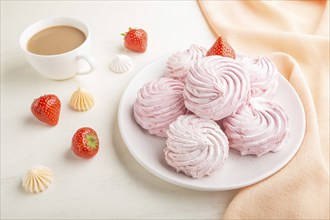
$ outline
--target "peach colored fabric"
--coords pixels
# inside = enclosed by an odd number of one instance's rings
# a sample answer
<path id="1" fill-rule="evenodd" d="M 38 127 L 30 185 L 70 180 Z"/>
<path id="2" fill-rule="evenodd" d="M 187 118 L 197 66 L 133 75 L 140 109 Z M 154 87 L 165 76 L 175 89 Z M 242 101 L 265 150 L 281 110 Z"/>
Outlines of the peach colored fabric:
<path id="1" fill-rule="evenodd" d="M 329 219 L 329 52 L 329 1 L 198 1 L 199 5 L 215 36 L 223 35 L 236 51 L 236 52 L 253 56 L 263 54 L 268 54 L 278 67 L 281 73 L 287 78 L 298 93 L 303 103 L 306 114 L 306 132 L 304 140 L 300 149 L 293 159 L 280 171 L 260 183 L 241 189 L 233 199 L 222 217 L 226 219 Z"/>

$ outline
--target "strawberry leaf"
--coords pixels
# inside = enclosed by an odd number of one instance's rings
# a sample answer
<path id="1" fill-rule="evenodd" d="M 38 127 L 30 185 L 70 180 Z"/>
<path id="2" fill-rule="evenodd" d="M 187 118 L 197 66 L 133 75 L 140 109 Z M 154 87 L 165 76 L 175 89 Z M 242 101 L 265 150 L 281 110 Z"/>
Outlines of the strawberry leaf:
<path id="1" fill-rule="evenodd" d="M 86 137 L 87 142 L 86 143 L 87 146 L 92 149 L 96 149 L 98 146 L 98 142 L 95 136 L 96 135 L 91 134 L 87 134 Z"/>

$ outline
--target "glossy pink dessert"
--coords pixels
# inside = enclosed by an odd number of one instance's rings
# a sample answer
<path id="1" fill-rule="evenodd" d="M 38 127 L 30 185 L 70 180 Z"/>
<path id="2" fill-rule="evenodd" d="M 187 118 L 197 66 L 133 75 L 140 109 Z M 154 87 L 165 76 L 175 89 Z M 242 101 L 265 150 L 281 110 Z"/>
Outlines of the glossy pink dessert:
<path id="1" fill-rule="evenodd" d="M 239 62 L 231 58 L 216 56 L 208 56 L 197 62 L 190 70 L 186 80 L 186 84 L 184 92 L 185 104 L 190 111 L 202 118 L 216 120 L 220 120 L 235 112 L 239 106 L 246 102 L 249 97 L 250 88 L 250 84 L 247 72 L 245 70 Z"/>
<path id="2" fill-rule="evenodd" d="M 168 137 L 166 142 L 166 146 L 164 149 L 165 158 L 166 162 L 178 172 L 182 172 L 188 176 L 195 178 L 200 178 L 204 176 L 210 175 L 220 168 L 221 168 L 225 160 L 228 156 L 229 147 L 228 146 L 228 139 L 224 133 L 214 121 L 200 118 L 195 115 L 184 115 L 177 118 L 177 120 L 170 124 L 167 134 Z"/>
<path id="3" fill-rule="evenodd" d="M 245 155 L 249 154 L 256 155 L 259 157 L 269 152 L 276 152 L 280 150 L 288 136 L 288 118 L 286 113 L 280 105 L 273 101 L 263 98 L 251 98 L 249 103 L 241 106 L 236 112 L 236 113 L 224 119 L 223 124 L 224 130 L 229 140 L 229 146 L 234 149 L 240 151 L 241 155 Z"/>
<path id="4" fill-rule="evenodd" d="M 168 58 L 167 64 L 167 68 L 166 77 L 173 78 L 181 81 L 184 82 L 187 74 L 191 66 L 192 65 L 197 61 L 206 56 L 207 50 L 204 48 L 194 44 L 190 46 L 190 48 L 185 50 L 179 51 L 174 54 Z"/>
<path id="5" fill-rule="evenodd" d="M 183 93 L 184 88 L 184 84 L 180 81 L 174 79 L 166 78 L 160 78 L 152 81 L 146 84 L 139 90 L 137 94 L 137 98 L 134 104 L 134 117 L 137 123 L 143 128 L 147 130 L 151 134 L 156 135 L 162 137 L 166 137 L 166 132 L 168 128 L 169 124 L 176 120 L 177 117 L 187 113 L 187 110 L 184 104 Z"/>
<path id="6" fill-rule="evenodd" d="M 278 87 L 278 81 L 279 73 L 276 67 L 270 59 L 266 56 L 259 56 L 255 58 L 247 57 L 242 57 L 238 59 L 243 65 L 246 69 L 249 75 L 251 87 L 251 96 L 255 97 L 259 97 L 272 98 L 277 91 Z"/>

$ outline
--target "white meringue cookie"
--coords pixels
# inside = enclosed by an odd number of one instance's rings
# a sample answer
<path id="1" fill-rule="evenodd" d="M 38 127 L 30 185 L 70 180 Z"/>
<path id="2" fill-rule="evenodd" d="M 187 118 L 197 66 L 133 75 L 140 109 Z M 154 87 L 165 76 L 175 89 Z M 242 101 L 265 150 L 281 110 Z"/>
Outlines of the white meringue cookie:
<path id="1" fill-rule="evenodd" d="M 186 84 L 184 92 L 185 106 L 186 104 L 187 109 L 191 111 L 199 117 L 207 119 L 220 120 L 233 113 L 239 106 L 247 101 L 249 97 L 250 88 L 250 84 L 247 72 L 245 70 L 239 62 L 231 58 L 219 56 L 208 56 L 198 61 L 190 70 L 186 78 Z"/>
<path id="2" fill-rule="evenodd" d="M 131 69 L 132 65 L 132 60 L 129 56 L 125 55 L 116 55 L 116 58 L 111 62 L 110 67 L 113 72 L 120 73 L 128 72 Z"/>
<path id="3" fill-rule="evenodd" d="M 272 98 L 277 91 L 278 87 L 278 77 L 279 73 L 276 67 L 270 59 L 266 56 L 259 56 L 255 58 L 247 57 L 243 57 L 238 59 L 243 65 L 246 69 L 249 75 L 251 87 L 251 97 L 259 97 Z"/>
<path id="4" fill-rule="evenodd" d="M 32 193 L 38 193 L 43 191 L 46 190 L 53 180 L 53 174 L 51 170 L 47 167 L 42 165 L 37 165 L 28 170 L 22 179 L 22 184 L 26 191 Z"/>
<path id="5" fill-rule="evenodd" d="M 194 178 L 200 178 L 204 176 L 213 174 L 217 170 L 222 167 L 225 160 L 228 156 L 229 147 L 228 146 L 228 140 L 224 133 L 214 121 L 200 118 L 195 115 L 181 115 L 174 122 L 170 124 L 167 134 L 166 146 L 164 149 L 165 159 L 168 165 L 176 169 L 177 172 L 182 172 Z"/>
<path id="6" fill-rule="evenodd" d="M 180 81 L 174 79 L 168 78 L 160 78 L 152 81 L 146 84 L 138 91 L 137 98 L 134 104 L 133 108 L 135 121 L 143 128 L 147 130 L 150 134 L 154 134 L 161 137 L 166 137 L 166 132 L 170 123 L 172 123 L 179 116 L 187 113 L 187 110 L 184 104 L 183 94 L 184 84 Z"/>
<path id="7" fill-rule="evenodd" d="M 250 102 L 240 107 L 233 115 L 226 117 L 223 121 L 224 130 L 229 140 L 229 146 L 234 149 L 238 150 L 243 155 L 251 154 L 259 157 L 269 152 L 276 152 L 280 150 L 288 136 L 288 117 L 284 109 L 277 103 L 265 98 L 258 97 L 250 98 Z"/>
<path id="8" fill-rule="evenodd" d="M 192 65 L 197 61 L 206 56 L 207 50 L 204 48 L 194 44 L 190 46 L 190 48 L 185 50 L 179 51 L 174 54 L 168 58 L 167 64 L 167 68 L 166 77 L 173 78 L 181 81 L 184 82 L 187 75 L 191 66 Z"/>

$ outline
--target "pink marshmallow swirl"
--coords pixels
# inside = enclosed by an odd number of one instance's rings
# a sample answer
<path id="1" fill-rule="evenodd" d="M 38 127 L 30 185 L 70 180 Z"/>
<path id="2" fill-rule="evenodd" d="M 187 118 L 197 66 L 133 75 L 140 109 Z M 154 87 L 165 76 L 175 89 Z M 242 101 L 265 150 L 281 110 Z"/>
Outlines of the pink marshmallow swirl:
<path id="1" fill-rule="evenodd" d="M 229 140 L 229 146 L 234 149 L 240 151 L 241 155 L 245 155 L 249 154 L 256 155 L 259 157 L 269 152 L 276 152 L 281 149 L 288 136 L 288 118 L 284 109 L 277 103 L 268 99 L 258 97 L 250 98 L 250 102 L 240 107 L 236 113 L 224 119 L 223 122 L 224 130 Z"/>
<path id="2" fill-rule="evenodd" d="M 229 147 L 227 137 L 217 124 L 214 121 L 200 118 L 195 115 L 184 115 L 177 118 L 177 120 L 170 124 L 167 134 L 166 146 L 164 149 L 165 159 L 168 165 L 176 169 L 177 172 L 182 172 L 188 176 L 195 178 L 200 178 L 207 175 L 211 175 L 215 171 L 221 168 L 225 160 L 228 156 Z"/>
<path id="3" fill-rule="evenodd" d="M 194 44 L 190 46 L 190 48 L 185 50 L 179 51 L 174 54 L 168 58 L 167 64 L 167 68 L 166 77 L 173 78 L 181 81 L 184 82 L 187 74 L 192 64 L 193 64 L 197 61 L 206 56 L 207 51 L 205 48 L 198 46 Z"/>
<path id="4" fill-rule="evenodd" d="M 181 115 L 186 114 L 187 110 L 184 104 L 183 93 L 184 88 L 184 84 L 180 81 L 174 79 L 166 78 L 161 78 L 147 83 L 138 91 L 136 100 L 133 107 L 134 113 L 134 117 L 136 121 L 142 128 L 146 129 L 150 133 L 162 137 L 166 137 L 166 132 L 168 128 L 169 124 L 176 120 L 177 117 Z"/>
<path id="5" fill-rule="evenodd" d="M 272 98 L 277 91 L 278 87 L 278 77 L 279 73 L 276 67 L 270 59 L 266 56 L 258 56 L 257 58 L 245 57 L 239 59 L 240 61 L 246 69 L 249 74 L 251 87 L 251 96 L 255 97 L 259 97 Z"/>
<path id="6" fill-rule="evenodd" d="M 221 120 L 234 112 L 242 103 L 246 102 L 249 96 L 250 86 L 249 78 L 247 73 L 239 62 L 231 58 L 219 56 L 209 56 L 200 60 L 191 68 L 186 80 L 186 84 L 184 92 L 185 104 L 188 109 L 200 117 L 206 119 Z"/>

